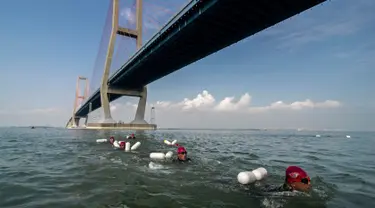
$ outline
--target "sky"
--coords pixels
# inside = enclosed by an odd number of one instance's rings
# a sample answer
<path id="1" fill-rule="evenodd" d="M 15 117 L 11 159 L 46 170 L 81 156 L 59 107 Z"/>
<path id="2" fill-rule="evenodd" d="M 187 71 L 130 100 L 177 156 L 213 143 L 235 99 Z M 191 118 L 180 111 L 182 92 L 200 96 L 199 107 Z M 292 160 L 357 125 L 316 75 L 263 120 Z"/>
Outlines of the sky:
<path id="1" fill-rule="evenodd" d="M 148 90 L 146 120 L 150 121 L 150 109 L 153 105 L 156 110 L 156 122 L 160 128 L 289 128 L 355 130 L 375 130 L 375 23 L 375 0 L 357 0 L 354 5 L 353 0 L 331 0 L 273 26 L 150 84 Z M 42 0 L 4 1 L 0 9 L 0 94 L 0 126 L 18 126 L 33 125 L 64 126 L 72 113 L 73 109 L 77 76 L 89 77 L 91 92 L 98 87 L 103 65 L 101 57 L 105 55 L 108 38 L 108 17 L 109 1 L 73 0 L 58 0 L 52 1 Z M 145 43 L 177 12 L 186 4 L 189 0 L 144 0 L 143 33 Z M 133 119 L 137 102 L 136 98 L 124 97 L 111 104 L 113 119 L 127 122 Z M 117 37 L 114 59 L 111 69 L 111 74 L 135 52 L 135 40 Z M 134 1 L 120 1 L 120 26 L 134 28 Z M 100 120 L 101 110 L 91 113 L 90 121 L 96 122 Z"/>

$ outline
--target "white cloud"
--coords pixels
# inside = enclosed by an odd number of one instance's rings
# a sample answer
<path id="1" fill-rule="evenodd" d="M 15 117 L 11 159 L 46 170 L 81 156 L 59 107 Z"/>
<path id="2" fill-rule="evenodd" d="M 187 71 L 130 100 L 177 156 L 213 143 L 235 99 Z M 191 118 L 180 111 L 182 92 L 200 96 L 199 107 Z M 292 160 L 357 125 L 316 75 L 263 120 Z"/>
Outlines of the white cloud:
<path id="1" fill-rule="evenodd" d="M 157 101 L 155 104 L 155 106 L 159 106 L 163 108 L 165 108 L 170 107 L 172 103 L 168 101 Z"/>
<path id="2" fill-rule="evenodd" d="M 158 30 L 173 16 L 179 11 L 181 10 L 182 6 L 189 2 L 186 0 L 175 0 L 171 2 L 166 2 L 162 0 L 160 2 L 154 1 L 149 2 L 147 1 L 143 2 L 143 25 L 145 29 L 152 30 Z M 128 5 L 120 9 L 120 21 L 125 20 L 130 21 L 128 22 L 134 26 L 136 22 L 136 16 L 135 5 Z"/>
<path id="3" fill-rule="evenodd" d="M 312 112 L 304 109 L 323 109 L 336 108 L 342 105 L 339 101 L 332 100 L 328 100 L 320 102 L 315 102 L 310 99 L 292 102 L 277 101 L 263 106 L 258 106 L 254 105 L 252 97 L 246 92 L 241 97 L 229 96 L 219 99 L 204 89 L 202 92 L 191 98 L 185 98 L 180 101 L 160 101 L 147 103 L 146 120 L 149 121 L 151 105 L 156 108 L 156 123 L 162 127 L 197 127 L 201 128 L 208 127 L 231 127 L 231 128 L 251 126 L 252 127 L 293 125 L 289 122 L 280 122 L 281 119 L 296 122 L 296 116 L 304 117 Z M 0 110 L 0 116 L 3 120 L 0 125 L 10 125 L 14 123 L 21 125 L 43 125 L 64 126 L 71 115 L 72 111 L 71 107 L 67 106 L 63 108 L 59 107 L 24 109 L 19 109 L 15 110 L 9 109 L 4 109 Z M 137 98 L 124 97 L 124 98 L 110 104 L 112 115 L 115 120 L 121 120 L 126 122 L 131 121 L 134 117 L 138 102 Z M 103 111 L 101 108 L 89 114 L 89 122 L 98 122 L 102 117 Z M 321 112 L 317 111 L 313 114 Z"/>
<path id="4" fill-rule="evenodd" d="M 302 101 L 291 102 L 279 101 L 268 104 L 270 105 L 257 106 L 252 101 L 257 101 L 256 97 L 253 100 L 248 93 L 243 94 L 242 97 L 232 98 L 232 97 L 220 99 L 215 97 L 207 91 L 204 91 L 198 96 L 191 98 L 182 99 L 182 101 L 161 101 L 148 103 L 145 117 L 146 121 L 150 121 L 151 106 L 155 106 L 156 110 L 155 114 L 156 122 L 159 128 L 260 128 L 299 128 L 322 129 L 336 128 L 337 129 L 353 128 L 364 129 L 373 129 L 374 117 L 374 108 L 370 109 L 355 109 L 349 106 L 338 108 L 343 105 L 338 101 L 330 99 L 325 101 L 315 102 L 310 99 Z M 19 125 L 23 126 L 32 125 L 43 125 L 64 127 L 72 113 L 72 109 L 68 105 L 63 108 L 42 108 L 18 110 L 13 109 L 0 109 L 0 126 Z M 117 121 L 129 122 L 134 119 L 138 99 L 130 97 L 123 97 L 111 104 L 113 118 Z M 103 111 L 101 108 L 89 114 L 89 122 L 99 122 L 102 118 Z M 85 122 L 81 119 L 81 123 Z"/>
<path id="5" fill-rule="evenodd" d="M 246 93 L 241 96 L 228 96 L 221 99 L 204 90 L 196 96 L 190 97 L 175 101 L 165 100 L 147 103 L 145 120 L 150 122 L 150 117 L 151 107 L 155 107 L 156 122 L 160 128 L 172 127 L 197 128 L 320 128 L 339 128 L 342 120 L 342 114 L 337 114 L 346 110 L 338 108 L 343 104 L 333 99 L 329 99 L 317 102 L 310 99 L 303 99 L 293 102 L 279 101 L 273 102 L 267 105 L 256 105 L 257 99 Z M 138 102 L 138 98 L 124 97 L 115 101 L 116 110 L 111 112 L 114 119 L 128 122 L 134 119 L 135 114 Z M 102 114 L 102 110 L 97 110 L 97 112 L 92 114 L 93 121 L 97 121 Z M 341 122 L 336 124 L 336 119 Z"/>
<path id="6" fill-rule="evenodd" d="M 331 100 L 327 100 L 323 102 L 318 102 L 314 103 L 312 100 L 308 99 L 304 100 L 306 101 L 298 101 L 290 103 L 284 103 L 283 101 L 279 101 L 272 103 L 268 106 L 258 107 L 250 107 L 249 110 L 250 113 L 255 113 L 268 111 L 273 110 L 280 110 L 284 109 L 295 110 L 309 109 L 316 108 L 333 108 L 340 107 L 342 104 L 338 101 Z"/>
<path id="7" fill-rule="evenodd" d="M 245 93 L 239 100 L 238 102 L 233 101 L 236 99 L 233 97 L 227 97 L 222 100 L 218 105 L 216 105 L 214 109 L 218 111 L 234 111 L 238 110 L 243 109 L 249 106 L 251 102 L 251 96 L 247 93 Z"/>
<path id="8" fill-rule="evenodd" d="M 160 20 L 158 19 L 162 18 L 168 14 L 163 9 L 159 7 L 151 6 L 153 7 L 146 7 L 144 11 L 143 12 L 143 26 L 147 29 L 160 29 L 161 27 Z M 120 18 L 124 18 L 123 19 L 128 21 L 131 25 L 135 25 L 136 23 L 136 13 L 135 8 L 126 7 L 120 10 Z"/>
<path id="9" fill-rule="evenodd" d="M 111 112 L 113 111 L 117 111 L 115 110 L 118 109 L 118 104 L 110 103 L 110 108 Z"/>
<path id="10" fill-rule="evenodd" d="M 204 111 L 208 112 L 225 113 L 232 113 L 236 112 L 245 113 L 257 113 L 275 110 L 286 110 L 299 111 L 304 109 L 335 108 L 342 106 L 342 104 L 338 101 L 332 100 L 328 100 L 321 102 L 315 102 L 309 99 L 302 101 L 297 101 L 289 103 L 281 101 L 277 101 L 265 106 L 253 106 L 251 102 L 253 98 L 247 93 L 243 94 L 237 101 L 234 96 L 226 97 L 218 103 L 213 95 L 208 92 L 207 90 L 203 90 L 203 92 L 198 94 L 194 99 L 185 98 L 180 102 L 162 101 L 158 101 L 154 103 L 148 103 L 148 107 L 153 106 L 158 110 L 169 112 L 173 111 L 188 112 L 198 111 L 200 112 Z M 130 106 L 135 109 L 138 105 L 136 104 L 128 102 L 123 106 L 129 107 Z"/>
<path id="11" fill-rule="evenodd" d="M 182 110 L 201 109 L 205 109 L 209 108 L 213 106 L 215 102 L 215 98 L 205 90 L 203 92 L 198 94 L 197 97 L 191 100 L 187 98 L 186 98 L 182 101 L 176 104 L 177 106 L 182 108 Z M 163 102 L 162 100 L 161 103 Z"/>
<path id="12" fill-rule="evenodd" d="M 132 24 L 135 24 L 136 23 L 136 19 L 135 12 L 133 12 L 131 8 L 123 8 L 120 12 L 120 17 L 122 17 L 127 20 Z"/>

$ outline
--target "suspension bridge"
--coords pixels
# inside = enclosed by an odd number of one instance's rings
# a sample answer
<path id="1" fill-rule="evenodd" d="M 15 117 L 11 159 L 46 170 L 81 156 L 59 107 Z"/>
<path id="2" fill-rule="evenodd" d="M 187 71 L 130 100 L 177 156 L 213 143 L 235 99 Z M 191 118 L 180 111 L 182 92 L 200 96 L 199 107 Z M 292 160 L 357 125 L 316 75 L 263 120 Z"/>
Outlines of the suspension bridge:
<path id="1" fill-rule="evenodd" d="M 147 85 L 192 63 L 276 24 L 326 1 L 327 0 L 279 0 L 275 1 L 265 0 L 192 0 L 188 2 L 161 28 L 152 26 L 160 25 L 157 17 L 170 11 L 168 5 L 157 5 L 147 4 L 141 0 L 134 0 L 132 5 L 124 6 L 125 0 L 110 0 L 100 46 L 89 86 L 87 78 L 79 77 L 77 81 L 76 97 L 72 115 L 66 126 L 70 128 L 76 128 L 81 118 L 86 119 L 84 127 L 90 128 L 156 129 L 156 124 L 150 124 L 145 121 L 145 115 L 147 96 Z M 119 123 L 112 118 L 110 103 L 123 96 L 129 96 L 140 97 L 134 120 L 127 124 Z M 103 116 L 98 123 L 87 123 L 88 115 L 93 111 L 102 107 Z M 159 30 L 142 46 L 142 39 L 145 34 L 144 28 L 151 28 Z M 80 81 L 86 81 L 84 94 L 80 94 Z M 146 12 L 149 8 L 154 8 L 151 13 Z M 133 47 L 134 51 L 128 50 Z"/>

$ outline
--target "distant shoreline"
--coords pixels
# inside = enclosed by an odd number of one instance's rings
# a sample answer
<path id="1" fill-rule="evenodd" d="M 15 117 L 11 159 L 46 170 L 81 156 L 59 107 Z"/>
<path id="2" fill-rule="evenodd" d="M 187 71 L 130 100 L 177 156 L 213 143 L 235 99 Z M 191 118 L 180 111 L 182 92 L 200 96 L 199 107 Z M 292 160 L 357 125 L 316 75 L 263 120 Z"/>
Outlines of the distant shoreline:
<path id="1" fill-rule="evenodd" d="M 247 129 L 241 128 L 227 128 L 229 129 L 221 128 L 158 128 L 158 130 L 206 130 L 225 131 L 294 131 L 299 132 L 298 129 L 299 128 L 293 129 L 268 129 L 259 129 L 251 128 Z M 300 130 L 300 132 L 329 132 L 327 131 L 336 132 L 375 132 L 375 130 L 353 130 L 335 129 L 302 129 L 304 130 Z"/>
<path id="2" fill-rule="evenodd" d="M 61 127 L 47 126 L 0 126 L 0 128 L 32 128 L 30 127 L 39 128 L 63 128 L 65 127 Z"/>
<path id="3" fill-rule="evenodd" d="M 285 129 L 279 128 L 281 129 L 273 128 L 185 128 L 181 127 L 179 128 L 159 128 L 156 130 L 185 130 L 183 131 L 190 130 L 199 130 L 220 131 L 293 131 L 300 132 L 298 131 L 305 132 L 325 132 L 329 131 L 334 132 L 375 132 L 375 130 L 354 130 L 334 129 L 301 129 L 297 128 L 293 129 Z M 34 127 L 35 129 L 42 128 L 46 129 L 47 128 L 59 128 L 65 129 L 65 127 L 45 126 L 0 126 L 0 128 L 29 128 Z"/>

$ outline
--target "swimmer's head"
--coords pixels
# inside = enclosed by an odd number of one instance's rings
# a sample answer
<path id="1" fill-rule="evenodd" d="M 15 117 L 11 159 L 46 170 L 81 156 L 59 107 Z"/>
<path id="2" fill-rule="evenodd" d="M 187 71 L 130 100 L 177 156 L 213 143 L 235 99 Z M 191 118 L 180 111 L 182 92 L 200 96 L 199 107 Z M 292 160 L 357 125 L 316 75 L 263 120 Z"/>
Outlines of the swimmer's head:
<path id="1" fill-rule="evenodd" d="M 286 174 L 285 183 L 291 187 L 294 190 L 306 192 L 310 190 L 311 186 L 310 178 L 306 172 L 301 168 L 297 166 L 289 166 L 286 170 Z"/>
<path id="2" fill-rule="evenodd" d="M 131 136 L 132 137 L 134 138 L 134 136 L 135 138 L 134 133 L 132 133 Z"/>
<path id="3" fill-rule="evenodd" d="M 125 149 L 125 142 L 123 141 L 121 141 L 119 145 L 120 147 L 120 149 Z"/>
<path id="4" fill-rule="evenodd" d="M 113 144 L 115 140 L 113 136 L 111 136 L 109 140 L 110 143 Z"/>
<path id="5" fill-rule="evenodd" d="M 179 146 L 177 150 L 178 159 L 184 161 L 187 159 L 187 152 L 185 148 L 181 146 Z"/>

